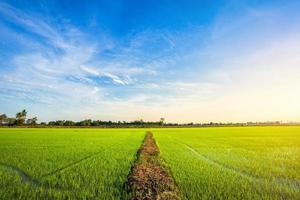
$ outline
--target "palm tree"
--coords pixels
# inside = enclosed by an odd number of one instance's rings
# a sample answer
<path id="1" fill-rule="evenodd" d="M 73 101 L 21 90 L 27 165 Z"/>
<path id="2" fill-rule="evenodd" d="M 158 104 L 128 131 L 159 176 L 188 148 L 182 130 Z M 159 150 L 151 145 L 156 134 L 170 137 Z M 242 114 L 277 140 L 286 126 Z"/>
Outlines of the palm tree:
<path id="1" fill-rule="evenodd" d="M 18 112 L 17 114 L 16 112 L 16 119 L 18 119 L 22 118 L 22 112 Z"/>
<path id="2" fill-rule="evenodd" d="M 23 118 L 26 118 L 27 112 L 24 108 L 21 113 Z"/>

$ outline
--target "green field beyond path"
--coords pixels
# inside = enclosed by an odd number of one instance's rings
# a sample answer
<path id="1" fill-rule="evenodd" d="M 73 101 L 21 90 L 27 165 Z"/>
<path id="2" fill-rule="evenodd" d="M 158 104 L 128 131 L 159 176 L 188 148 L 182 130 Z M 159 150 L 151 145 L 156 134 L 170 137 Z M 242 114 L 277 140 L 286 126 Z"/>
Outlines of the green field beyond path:
<path id="1" fill-rule="evenodd" d="M 161 151 L 161 155 L 170 168 L 184 199 L 300 199 L 300 127 L 238 127 L 234 128 L 198 128 L 176 129 L 159 129 L 153 130 L 154 135 Z"/>
<path id="2" fill-rule="evenodd" d="M 160 149 L 163 161 L 169 169 L 177 184 L 183 199 L 300 199 L 300 127 L 281 127 L 276 127 L 190 128 L 142 129 L 84 129 L 42 128 L 38 129 L 0 128 L 0 199 L 54 199 L 76 198 L 81 199 L 120 199 L 124 192 L 124 185 L 132 164 L 136 157 L 137 150 L 140 146 L 147 131 L 151 130 Z"/>

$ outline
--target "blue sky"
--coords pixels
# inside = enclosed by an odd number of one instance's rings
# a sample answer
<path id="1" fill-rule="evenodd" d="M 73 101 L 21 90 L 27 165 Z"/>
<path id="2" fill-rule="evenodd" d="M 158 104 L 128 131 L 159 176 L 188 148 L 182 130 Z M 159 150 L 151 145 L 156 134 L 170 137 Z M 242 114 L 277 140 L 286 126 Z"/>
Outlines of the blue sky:
<path id="1" fill-rule="evenodd" d="M 251 121 L 280 120 L 285 121 L 300 121 L 300 22 L 300 1 L 139 1 L 53 1 L 6 1 L 0 0 L 0 113 L 11 115 L 24 108 L 28 110 L 31 116 L 37 115 L 40 120 L 67 119 L 77 120 L 87 118 L 106 120 L 133 120 L 142 118 L 146 120 L 158 120 L 161 116 L 172 122 Z"/>

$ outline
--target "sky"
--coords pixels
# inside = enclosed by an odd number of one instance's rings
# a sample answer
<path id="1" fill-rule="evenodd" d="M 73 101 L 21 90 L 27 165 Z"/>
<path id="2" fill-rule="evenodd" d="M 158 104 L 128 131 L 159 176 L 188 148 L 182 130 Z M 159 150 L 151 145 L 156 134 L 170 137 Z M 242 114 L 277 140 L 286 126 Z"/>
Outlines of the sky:
<path id="1" fill-rule="evenodd" d="M 93 119 L 98 120 L 129 121 L 139 119 L 155 121 L 163 117 L 169 122 L 211 122 L 283 121 L 285 122 L 300 121 L 300 1 L 286 1 L 280 0 L 252 1 L 168 0 L 155 1 L 137 0 L 92 1 L 42 0 L 0 0 L 0 113 L 5 113 L 10 116 L 23 109 L 27 110 L 29 116 L 37 116 L 40 121 L 65 119 L 72 120 Z"/>

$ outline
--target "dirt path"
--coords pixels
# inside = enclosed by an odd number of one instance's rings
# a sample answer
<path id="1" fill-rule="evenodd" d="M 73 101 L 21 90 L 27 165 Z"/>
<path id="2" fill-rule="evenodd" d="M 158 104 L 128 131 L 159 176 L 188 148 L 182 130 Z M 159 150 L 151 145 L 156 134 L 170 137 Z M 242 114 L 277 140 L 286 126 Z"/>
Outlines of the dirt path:
<path id="1" fill-rule="evenodd" d="M 130 173 L 127 180 L 126 188 L 130 195 L 127 199 L 142 200 L 179 200 L 180 198 L 176 185 L 173 179 L 167 169 L 162 165 L 161 160 L 159 156 L 159 149 L 155 141 L 151 132 L 147 132 L 144 141 L 137 154 L 137 160 L 133 165 Z"/>

